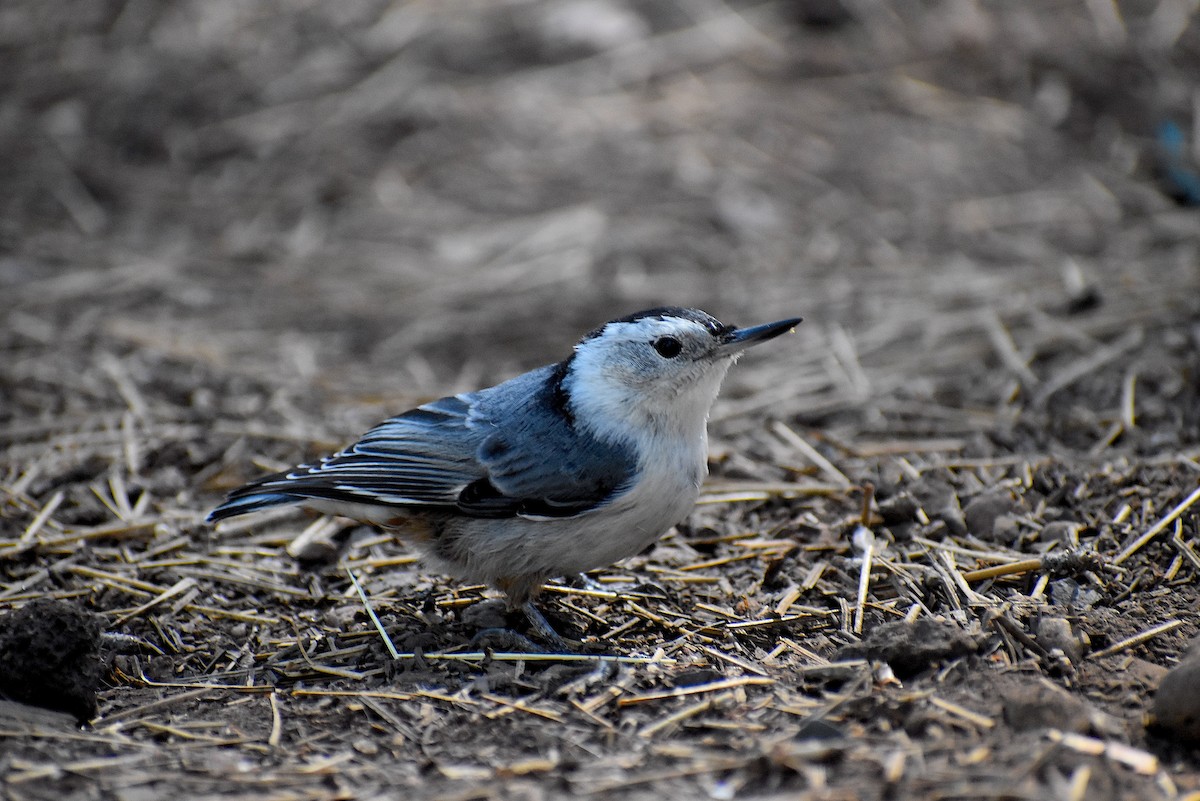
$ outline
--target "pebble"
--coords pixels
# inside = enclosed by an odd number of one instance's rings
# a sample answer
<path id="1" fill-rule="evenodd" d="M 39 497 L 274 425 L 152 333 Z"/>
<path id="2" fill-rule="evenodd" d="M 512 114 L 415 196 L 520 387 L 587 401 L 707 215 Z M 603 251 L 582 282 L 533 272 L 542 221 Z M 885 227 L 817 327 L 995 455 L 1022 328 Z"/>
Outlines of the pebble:
<path id="1" fill-rule="evenodd" d="M 1039 680 L 1015 684 L 1001 691 L 1001 702 L 1005 721 L 1016 731 L 1051 728 L 1069 732 L 1084 733 L 1091 729 L 1093 720 L 1096 716 L 1094 711 L 1086 702 L 1053 684 Z"/>
<path id="2" fill-rule="evenodd" d="M 913 522 L 917 520 L 917 512 L 919 505 L 916 499 L 910 494 L 905 491 L 878 502 L 878 510 L 885 524 L 893 525 Z"/>
<path id="3" fill-rule="evenodd" d="M 1013 510 L 1016 504 L 1008 493 L 988 493 L 975 498 L 968 503 L 963 512 L 967 530 L 973 535 L 985 541 L 992 541 L 997 519 Z"/>
<path id="4" fill-rule="evenodd" d="M 949 483 L 933 478 L 925 478 L 916 482 L 910 487 L 910 491 L 930 519 L 940 520 L 945 523 L 951 536 L 961 536 L 967 533 L 967 524 L 955 490 Z"/>
<path id="5" fill-rule="evenodd" d="M 1078 534 L 1082 526 L 1073 521 L 1053 521 L 1043 527 L 1040 533 L 1040 539 L 1044 542 L 1057 542 L 1070 547 L 1078 547 L 1079 543 Z"/>
<path id="6" fill-rule="evenodd" d="M 507 620 L 508 607 L 503 599 L 487 599 L 468 606 L 460 612 L 460 617 L 463 623 L 471 627 L 483 629 L 498 628 L 504 628 L 508 625 Z"/>
<path id="7" fill-rule="evenodd" d="M 1058 649 L 1068 658 L 1073 665 L 1078 665 L 1091 641 L 1085 634 L 1079 634 L 1068 620 L 1058 617 L 1043 617 L 1038 623 L 1035 631 L 1037 642 L 1048 651 Z"/>

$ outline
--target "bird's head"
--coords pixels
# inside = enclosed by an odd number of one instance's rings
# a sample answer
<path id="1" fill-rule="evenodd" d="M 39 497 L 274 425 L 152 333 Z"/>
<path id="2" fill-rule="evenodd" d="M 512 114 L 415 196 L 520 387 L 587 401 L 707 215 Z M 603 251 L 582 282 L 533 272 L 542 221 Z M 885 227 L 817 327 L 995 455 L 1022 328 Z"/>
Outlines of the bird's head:
<path id="1" fill-rule="evenodd" d="M 727 370 L 747 347 L 775 338 L 802 322 L 796 317 L 745 329 L 725 324 L 705 312 L 694 309 L 670 307 L 647 310 L 613 320 L 589 333 L 575 347 L 564 382 L 576 421 L 620 437 L 622 424 L 688 432 L 703 426 Z"/>

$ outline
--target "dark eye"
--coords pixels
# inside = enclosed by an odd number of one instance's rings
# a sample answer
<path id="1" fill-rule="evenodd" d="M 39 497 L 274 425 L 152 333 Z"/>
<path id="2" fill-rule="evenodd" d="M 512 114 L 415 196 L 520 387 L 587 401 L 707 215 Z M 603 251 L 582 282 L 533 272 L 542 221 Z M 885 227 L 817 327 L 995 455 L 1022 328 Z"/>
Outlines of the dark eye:
<path id="1" fill-rule="evenodd" d="M 657 352 L 665 358 L 673 358 L 679 355 L 682 350 L 682 346 L 679 340 L 673 337 L 668 336 L 664 336 L 653 341 L 652 345 Z"/>

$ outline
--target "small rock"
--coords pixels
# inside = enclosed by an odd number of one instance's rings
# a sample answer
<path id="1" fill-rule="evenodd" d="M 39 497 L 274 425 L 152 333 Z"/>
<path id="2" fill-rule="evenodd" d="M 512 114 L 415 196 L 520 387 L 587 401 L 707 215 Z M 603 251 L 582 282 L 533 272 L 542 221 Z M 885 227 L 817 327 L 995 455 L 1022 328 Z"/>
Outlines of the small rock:
<path id="1" fill-rule="evenodd" d="M 1044 542 L 1057 542 L 1072 548 L 1077 548 L 1079 544 L 1078 535 L 1081 527 L 1078 523 L 1071 521 L 1054 521 L 1043 527 L 1040 533 L 1040 539 Z"/>
<path id="2" fill-rule="evenodd" d="M 318 568 L 335 565 L 340 555 L 340 549 L 332 542 L 325 540 L 311 540 L 299 544 L 295 543 L 288 546 L 287 551 L 305 570 L 314 570 Z"/>
<path id="3" fill-rule="evenodd" d="M 706 668 L 688 668 L 676 674 L 672 677 L 673 684 L 677 687 L 688 687 L 701 685 L 720 680 L 723 676 L 720 672 Z"/>
<path id="4" fill-rule="evenodd" d="M 50 599 L 38 599 L 0 618 L 0 696 L 16 701 L 73 715 L 82 722 L 95 716 L 97 709 L 96 692 L 101 679 L 100 628 L 97 618 L 74 604 Z"/>
<path id="5" fill-rule="evenodd" d="M 1015 503 L 1008 493 L 990 493 L 976 497 L 962 510 L 968 532 L 985 541 L 991 541 L 997 519 L 1002 515 L 1006 514 L 1014 509 Z"/>
<path id="6" fill-rule="evenodd" d="M 1192 657 L 1182 662 L 1164 676 L 1155 695 L 1151 711 L 1151 723 L 1159 730 L 1181 740 L 1195 744 L 1200 742 L 1200 658 Z"/>
<path id="7" fill-rule="evenodd" d="M 1001 514 L 994 520 L 990 542 L 999 543 L 1015 543 L 1020 539 L 1022 532 L 1022 518 L 1013 514 Z"/>
<path id="8" fill-rule="evenodd" d="M 487 628 L 478 632 L 470 641 L 473 649 L 484 650 L 490 649 L 494 651 L 518 653 L 543 654 L 550 653 L 546 648 L 517 632 L 503 628 Z"/>
<path id="9" fill-rule="evenodd" d="M 334 565 L 345 551 L 353 535 L 360 527 L 351 525 L 332 531 L 323 527 L 313 527 L 300 534 L 287 545 L 286 552 L 299 563 L 302 569 L 313 571 Z"/>
<path id="10" fill-rule="evenodd" d="M 1196 636 L 1190 641 L 1181 661 L 1186 661 L 1194 659 L 1200 659 L 1200 636 Z"/>
<path id="11" fill-rule="evenodd" d="M 373 756 L 379 753 L 379 748 L 377 744 L 371 740 L 364 738 L 356 740 L 353 744 L 353 748 L 358 752 L 367 756 Z"/>
<path id="12" fill-rule="evenodd" d="M 807 28 L 829 30 L 841 27 L 855 20 L 854 15 L 841 0 L 800 0 L 792 5 L 792 12 L 801 25 Z"/>
<path id="13" fill-rule="evenodd" d="M 878 511 L 885 524 L 890 525 L 909 523 L 917 520 L 917 512 L 919 505 L 916 499 L 909 493 L 903 492 L 878 502 Z"/>
<path id="14" fill-rule="evenodd" d="M 1077 633 L 1071 623 L 1065 619 L 1057 617 L 1043 617 L 1038 623 L 1035 634 L 1038 643 L 1048 651 L 1058 649 L 1070 660 L 1073 665 L 1078 665 L 1086 648 L 1091 643 L 1086 636 Z"/>
<path id="15" fill-rule="evenodd" d="M 1124 662 L 1125 666 L 1120 678 L 1125 680 L 1127 684 L 1143 689 L 1148 696 L 1154 688 L 1160 685 L 1162 680 L 1169 671 L 1167 667 L 1135 657 L 1131 657 Z"/>
<path id="16" fill-rule="evenodd" d="M 323 622 L 329 627 L 340 630 L 348 630 L 362 611 L 362 607 L 357 605 L 347 604 L 327 610 L 323 616 Z"/>
<path id="17" fill-rule="evenodd" d="M 0 725 L 6 729 L 17 727 L 24 729 L 35 727 L 72 731 L 76 729 L 78 725 L 76 716 L 43 708 L 0 699 Z"/>
<path id="18" fill-rule="evenodd" d="M 1089 586 L 1080 583 L 1072 578 L 1067 577 L 1050 581 L 1048 586 L 1050 598 L 1057 605 L 1069 607 L 1076 609 L 1087 609 L 1092 607 L 1103 599 L 1103 595 Z"/>
<path id="19" fill-rule="evenodd" d="M 565 55 L 577 49 L 584 52 L 600 52 L 627 45 L 645 39 L 650 33 L 650 27 L 639 15 L 622 3 L 605 0 L 570 0 L 547 6 L 539 24 L 543 47 L 551 54 Z"/>
<path id="20" fill-rule="evenodd" d="M 1052 728 L 1064 731 L 1082 733 L 1091 729 L 1093 720 L 1096 716 L 1094 710 L 1084 701 L 1053 684 L 1039 680 L 1031 680 L 1027 682 L 1016 683 L 1001 691 L 1001 701 L 1005 720 L 1014 730 L 1021 731 L 1035 729 Z"/>
<path id="21" fill-rule="evenodd" d="M 885 661 L 899 678 L 904 679 L 920 673 L 940 661 L 974 653 L 977 649 L 976 643 L 955 624 L 930 618 L 921 618 L 914 622 L 898 621 L 883 624 L 872 629 L 861 643 L 853 644 L 840 649 L 837 656 L 839 660 L 861 658 Z"/>
<path id="22" fill-rule="evenodd" d="M 923 478 L 912 485 L 909 490 L 917 500 L 927 516 L 932 519 L 938 519 L 945 523 L 951 536 L 961 536 L 967 532 L 967 525 L 957 496 L 953 487 L 947 482 L 932 478 Z"/>
<path id="23" fill-rule="evenodd" d="M 795 736 L 795 740 L 835 740 L 845 738 L 846 734 L 840 727 L 820 717 L 810 717 L 803 722 Z"/>

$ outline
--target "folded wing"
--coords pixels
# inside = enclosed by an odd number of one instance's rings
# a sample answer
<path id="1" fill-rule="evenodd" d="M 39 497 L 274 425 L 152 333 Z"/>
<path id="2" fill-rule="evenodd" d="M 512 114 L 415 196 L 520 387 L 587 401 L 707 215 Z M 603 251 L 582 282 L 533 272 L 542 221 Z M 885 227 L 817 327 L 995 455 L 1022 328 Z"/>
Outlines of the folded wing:
<path id="1" fill-rule="evenodd" d="M 268 507 L 315 500 L 399 507 L 441 509 L 475 517 L 569 517 L 607 503 L 630 485 L 637 467 L 633 450 L 617 444 L 605 443 L 575 429 L 552 399 L 553 368 L 549 366 L 480 392 L 440 399 L 379 424 L 353 445 L 319 462 L 266 477 L 235 491 L 208 517 L 212 521 Z"/>

